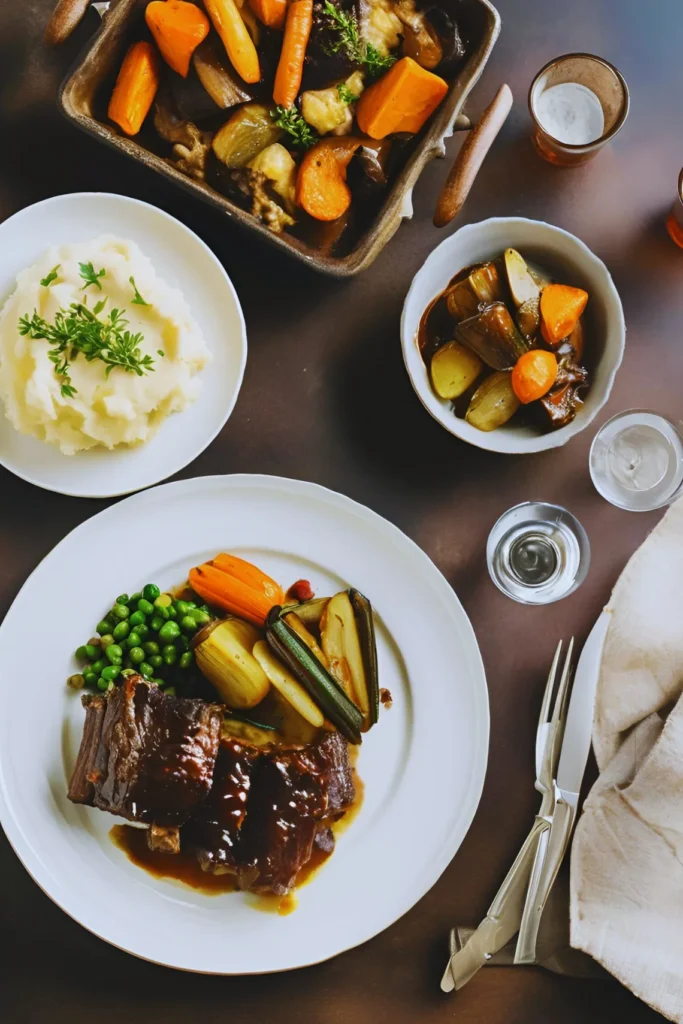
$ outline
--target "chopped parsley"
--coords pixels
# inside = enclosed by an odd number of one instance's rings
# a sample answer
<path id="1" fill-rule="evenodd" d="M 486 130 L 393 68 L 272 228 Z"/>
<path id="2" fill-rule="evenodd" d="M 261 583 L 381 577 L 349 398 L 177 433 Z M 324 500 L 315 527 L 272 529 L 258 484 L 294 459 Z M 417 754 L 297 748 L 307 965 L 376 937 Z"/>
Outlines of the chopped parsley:
<path id="1" fill-rule="evenodd" d="M 57 279 L 61 264 L 56 264 L 45 277 L 40 280 L 40 285 L 44 287 L 48 287 Z"/>
<path id="2" fill-rule="evenodd" d="M 135 283 L 134 277 L 130 275 L 129 282 L 132 286 L 134 290 L 134 298 L 131 300 L 132 304 L 136 304 L 144 306 L 149 306 L 150 304 L 143 298 L 138 289 Z"/>
<path id="3" fill-rule="evenodd" d="M 348 86 L 346 83 L 339 83 L 337 86 L 337 91 L 341 101 L 348 105 L 358 100 L 359 96 L 354 93 Z"/>
<path id="4" fill-rule="evenodd" d="M 79 272 L 81 277 L 85 282 L 82 289 L 83 290 L 92 285 L 94 285 L 101 290 L 102 286 L 99 279 L 107 274 L 104 268 L 99 271 L 95 272 L 92 262 L 87 263 L 79 263 Z"/>

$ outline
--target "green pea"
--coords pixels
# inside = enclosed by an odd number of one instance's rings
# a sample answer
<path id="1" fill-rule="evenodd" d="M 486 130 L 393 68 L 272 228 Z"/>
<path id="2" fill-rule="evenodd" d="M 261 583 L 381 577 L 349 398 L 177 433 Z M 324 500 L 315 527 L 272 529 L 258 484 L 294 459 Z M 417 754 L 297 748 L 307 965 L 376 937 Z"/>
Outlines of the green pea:
<path id="1" fill-rule="evenodd" d="M 122 620 L 124 621 L 119 622 L 114 629 L 112 634 L 115 640 L 118 641 L 126 639 L 129 634 L 131 628 L 128 621 Z"/>
<path id="2" fill-rule="evenodd" d="M 189 608 L 197 608 L 197 606 L 196 602 L 192 601 L 188 601 L 190 602 L 187 602 Z"/>
<path id="3" fill-rule="evenodd" d="M 150 602 L 154 602 L 160 595 L 160 588 L 155 584 L 151 583 L 144 586 L 143 591 L 143 596 L 146 600 Z"/>
<path id="4" fill-rule="evenodd" d="M 107 663 L 104 659 L 99 659 L 93 663 L 90 668 L 90 671 L 97 674 L 97 676 L 100 676 L 103 668 L 105 667 Z"/>
<path id="5" fill-rule="evenodd" d="M 120 645 L 116 644 L 112 644 L 106 647 L 105 654 L 109 661 L 113 664 L 121 664 L 123 656 L 123 651 Z"/>
<path id="6" fill-rule="evenodd" d="M 194 620 L 197 626 L 207 625 L 211 618 L 210 614 L 199 609 L 196 609 L 191 612 L 191 616 Z"/>
<path id="7" fill-rule="evenodd" d="M 137 610 L 130 615 L 129 621 L 131 626 L 135 627 L 146 622 L 146 616 L 143 611 Z"/>
<path id="8" fill-rule="evenodd" d="M 180 628 L 176 622 L 172 620 L 167 621 L 169 622 L 165 622 L 159 631 L 159 638 L 165 643 L 175 640 L 180 634 Z"/>
<path id="9" fill-rule="evenodd" d="M 116 599 L 116 604 L 127 605 L 129 604 L 130 599 L 128 594 L 125 593 L 120 595 Z"/>
<path id="10" fill-rule="evenodd" d="M 170 605 L 166 610 L 168 614 L 169 619 L 175 619 L 179 618 L 179 614 L 174 606 Z"/>
<path id="11" fill-rule="evenodd" d="M 136 670 L 130 667 L 124 667 L 121 671 L 122 678 L 128 678 L 132 675 L 136 675 Z"/>
<path id="12" fill-rule="evenodd" d="M 85 679 L 83 674 L 74 674 L 69 676 L 67 680 L 67 684 L 70 688 L 75 689 L 81 689 L 85 684 Z"/>
<path id="13" fill-rule="evenodd" d="M 138 669 L 139 673 L 143 675 L 145 678 L 150 679 L 153 677 L 154 671 L 151 665 L 147 661 L 143 661 L 139 664 Z"/>
<path id="14" fill-rule="evenodd" d="M 155 607 L 155 613 L 160 616 L 163 621 L 167 621 L 170 617 L 169 608 L 165 607 Z"/>
<path id="15" fill-rule="evenodd" d="M 155 610 L 154 605 L 143 597 L 137 603 L 137 610 L 147 616 L 153 615 Z"/>
<path id="16" fill-rule="evenodd" d="M 97 673 L 90 670 L 83 673 L 85 685 L 89 687 L 95 687 L 97 683 L 98 677 Z"/>
<path id="17" fill-rule="evenodd" d="M 139 626 L 137 628 L 131 631 L 126 639 L 126 646 L 128 650 L 141 645 L 142 641 L 139 631 Z"/>
<path id="18" fill-rule="evenodd" d="M 76 649 L 75 653 L 75 657 L 79 660 L 88 660 L 89 656 L 87 650 L 88 645 L 81 645 Z"/>
<path id="19" fill-rule="evenodd" d="M 171 606 L 173 602 L 173 599 L 171 595 L 167 593 L 162 593 L 155 599 L 154 604 L 155 608 L 167 608 Z"/>
<path id="20" fill-rule="evenodd" d="M 107 649 L 105 648 L 114 642 L 113 634 L 109 633 L 111 634 L 106 634 L 102 636 L 101 641 L 101 650 Z"/>
<path id="21" fill-rule="evenodd" d="M 177 640 L 178 647 L 182 653 L 182 651 L 186 651 L 190 649 L 190 643 L 189 639 L 185 635 L 181 635 Z"/>
<path id="22" fill-rule="evenodd" d="M 102 619 L 98 624 L 96 628 L 96 632 L 102 635 L 110 633 L 113 627 L 111 622 L 106 619 Z"/>
<path id="23" fill-rule="evenodd" d="M 147 655 L 157 655 L 160 653 L 160 649 L 159 644 L 153 641 L 143 643 L 143 649 Z"/>
<path id="24" fill-rule="evenodd" d="M 181 619 L 180 624 L 181 629 L 186 633 L 190 635 L 194 634 L 197 630 L 197 626 L 193 617 L 188 614 Z"/>
<path id="25" fill-rule="evenodd" d="M 176 694 L 176 690 L 174 686 L 167 686 L 164 690 L 165 693 L 170 696 L 175 696 Z"/>
<path id="26" fill-rule="evenodd" d="M 159 669 L 164 663 L 162 656 L 159 654 L 148 656 L 148 661 L 151 666 L 155 669 Z"/>
<path id="27" fill-rule="evenodd" d="M 121 665 L 111 665 L 106 667 L 102 671 L 101 678 L 109 682 L 113 681 L 117 678 L 121 671 Z"/>
<path id="28" fill-rule="evenodd" d="M 163 647 L 162 654 L 164 662 L 168 665 L 172 665 L 176 662 L 178 655 L 177 649 L 174 644 L 169 644 Z"/>
<path id="29" fill-rule="evenodd" d="M 130 649 L 128 655 L 131 661 L 134 665 L 138 665 L 143 662 L 145 658 L 145 654 L 144 650 L 140 647 L 135 647 Z"/>
<path id="30" fill-rule="evenodd" d="M 189 613 L 191 606 L 188 602 L 182 600 L 178 600 L 174 602 L 174 606 L 176 610 L 181 617 Z"/>
<path id="31" fill-rule="evenodd" d="M 158 632 L 163 624 L 164 621 L 160 615 L 155 614 L 150 621 L 149 625 L 154 632 Z"/>
<path id="32" fill-rule="evenodd" d="M 149 634 L 150 630 L 147 624 L 144 623 L 137 626 L 135 630 L 140 638 L 141 641 L 146 639 Z"/>
<path id="33" fill-rule="evenodd" d="M 121 603 L 116 603 L 112 609 L 112 614 L 115 619 L 120 620 L 127 619 L 130 614 L 130 610 L 125 604 Z"/>
<path id="34" fill-rule="evenodd" d="M 104 691 L 108 690 L 110 681 L 102 677 L 97 679 L 97 689 Z"/>
<path id="35" fill-rule="evenodd" d="M 143 596 L 142 592 L 135 592 L 130 596 L 130 600 L 128 603 L 131 605 L 136 605 L 137 601 Z"/>
<path id="36" fill-rule="evenodd" d="M 194 660 L 193 652 L 187 651 L 181 655 L 179 663 L 181 669 L 187 668 L 191 666 Z"/>

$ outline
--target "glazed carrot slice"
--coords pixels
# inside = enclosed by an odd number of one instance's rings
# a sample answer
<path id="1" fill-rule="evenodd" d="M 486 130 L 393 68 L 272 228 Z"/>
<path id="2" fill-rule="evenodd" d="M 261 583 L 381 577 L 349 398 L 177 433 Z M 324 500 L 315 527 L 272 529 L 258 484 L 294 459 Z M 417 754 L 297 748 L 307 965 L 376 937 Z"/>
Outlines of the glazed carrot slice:
<path id="1" fill-rule="evenodd" d="M 381 139 L 394 132 L 418 132 L 449 90 L 446 81 L 422 67 L 409 57 L 405 57 L 395 63 L 383 77 L 363 92 L 356 109 L 356 115 L 361 131 L 375 139 Z"/>
<path id="2" fill-rule="evenodd" d="M 292 0 L 288 8 L 281 52 L 275 79 L 273 96 L 275 103 L 288 109 L 295 103 L 301 84 L 305 54 L 313 22 L 313 0 Z"/>
<path id="3" fill-rule="evenodd" d="M 122 128 L 127 135 L 133 136 L 139 132 L 152 104 L 159 85 L 159 63 L 156 51 L 150 42 L 140 41 L 132 45 L 128 51 L 121 67 L 108 108 L 108 117 Z"/>
<path id="4" fill-rule="evenodd" d="M 251 563 L 234 555 L 226 553 L 221 553 L 211 560 L 211 565 L 224 572 L 266 597 L 272 599 L 272 603 L 281 605 L 285 603 L 285 593 L 278 583 L 264 573 L 257 567 Z"/>
<path id="5" fill-rule="evenodd" d="M 286 18 L 288 0 L 249 0 L 250 7 L 254 12 L 259 20 L 268 27 L 279 30 L 284 27 Z"/>
<path id="6" fill-rule="evenodd" d="M 346 182 L 346 176 L 348 164 L 361 143 L 358 138 L 344 137 L 322 139 L 308 151 L 303 159 L 298 172 L 296 196 L 297 203 L 311 216 L 320 221 L 333 221 L 343 215 L 351 204 L 351 192 Z"/>
<path id="7" fill-rule="evenodd" d="M 550 284 L 543 288 L 540 301 L 541 333 L 545 341 L 552 346 L 556 346 L 571 334 L 585 309 L 589 296 L 585 290 L 562 284 Z"/>
<path id="8" fill-rule="evenodd" d="M 248 621 L 258 626 L 263 626 L 268 613 L 276 602 L 231 576 L 207 563 L 190 570 L 189 577 L 190 586 L 205 601 Z"/>
<path id="9" fill-rule="evenodd" d="M 209 33 L 210 23 L 203 11 L 196 4 L 182 0 L 152 0 L 145 9 L 145 20 L 164 59 L 171 68 L 183 77 L 187 77 L 191 58 L 194 51 Z"/>
<path id="10" fill-rule="evenodd" d="M 245 82 L 253 84 L 260 81 L 261 75 L 259 60 L 256 48 L 238 8 L 234 0 L 204 0 L 204 5 L 211 20 L 226 49 L 229 58 L 235 69 Z"/>

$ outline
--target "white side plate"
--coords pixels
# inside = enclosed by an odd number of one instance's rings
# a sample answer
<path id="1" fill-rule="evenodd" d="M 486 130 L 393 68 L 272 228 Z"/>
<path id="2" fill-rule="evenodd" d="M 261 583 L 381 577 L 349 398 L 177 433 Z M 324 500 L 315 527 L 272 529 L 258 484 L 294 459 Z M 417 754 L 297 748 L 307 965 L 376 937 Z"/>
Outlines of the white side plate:
<path id="1" fill-rule="evenodd" d="M 129 493 L 159 482 L 182 469 L 206 448 L 225 424 L 236 402 L 244 373 L 247 349 L 246 331 L 242 311 L 233 285 L 218 259 L 195 233 L 164 211 L 129 197 L 105 193 L 76 193 L 53 197 L 22 210 L 0 224 L 0 309 L 13 289 L 18 272 L 34 263 L 49 246 L 89 240 L 107 233 L 135 241 L 163 279 L 183 293 L 214 357 L 201 376 L 201 393 L 195 404 L 181 413 L 169 417 L 152 440 L 144 446 L 111 450 L 97 449 L 66 456 L 55 447 L 17 433 L 6 418 L 0 402 L 0 464 L 30 483 L 56 492 L 83 497 L 106 497 Z"/>
<path id="2" fill-rule="evenodd" d="M 158 963 L 198 972 L 237 974 L 286 970 L 324 960 L 371 938 L 394 922 L 430 889 L 455 854 L 469 828 L 479 800 L 487 762 L 489 717 L 485 675 L 473 629 L 453 590 L 426 555 L 393 525 L 347 498 L 314 485 L 272 477 L 230 476 L 187 480 L 150 490 L 110 507 L 77 528 L 49 554 L 23 586 L 0 630 L 0 819 L 11 844 L 35 880 L 52 899 L 82 925 L 117 947 Z M 70 653 L 87 638 L 116 595 L 155 580 L 162 588 L 181 582 L 189 568 L 223 549 L 251 558 L 286 586 L 303 575 L 320 596 L 352 583 L 372 600 L 376 612 L 381 686 L 390 688 L 394 702 L 362 743 L 357 769 L 365 786 L 362 810 L 340 838 L 333 856 L 298 894 L 299 907 L 286 918 L 258 911 L 249 894 L 204 895 L 173 881 L 156 879 L 133 865 L 107 836 L 117 819 L 100 811 L 71 804 L 65 794 L 81 736 L 84 715 L 78 695 L 66 688 L 65 677 L 77 669 Z M 36 710 L 29 730 L 17 727 L 29 703 Z"/>

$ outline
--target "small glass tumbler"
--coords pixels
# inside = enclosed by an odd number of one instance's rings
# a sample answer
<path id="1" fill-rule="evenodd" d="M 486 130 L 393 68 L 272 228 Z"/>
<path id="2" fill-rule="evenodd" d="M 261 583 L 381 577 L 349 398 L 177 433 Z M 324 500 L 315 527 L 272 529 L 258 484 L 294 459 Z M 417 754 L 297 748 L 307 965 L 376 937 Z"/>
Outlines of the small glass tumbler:
<path id="1" fill-rule="evenodd" d="M 596 490 L 611 504 L 628 511 L 650 511 L 668 505 L 680 494 L 683 487 L 683 437 L 675 426 L 659 414 L 645 410 L 634 409 L 618 414 L 606 422 L 594 438 L 589 455 L 590 474 Z"/>
<path id="2" fill-rule="evenodd" d="M 668 233 L 672 239 L 679 247 L 683 249 L 683 170 L 681 170 L 678 180 L 678 187 L 677 196 L 666 223 Z"/>
<path id="3" fill-rule="evenodd" d="M 584 581 L 590 564 L 590 544 L 585 531 L 577 519 L 563 507 L 541 502 L 526 502 L 510 509 L 499 518 L 489 534 L 486 553 L 489 572 L 494 583 L 506 595 L 521 603 L 537 605 L 551 603 L 569 595 Z"/>
<path id="4" fill-rule="evenodd" d="M 581 164 L 592 158 L 622 127 L 628 114 L 630 102 L 628 87 L 621 73 L 608 62 L 596 56 L 582 53 L 562 55 L 548 63 L 538 72 L 531 85 L 529 95 L 529 109 L 534 125 L 532 140 L 540 156 L 553 164 L 566 167 Z"/>

